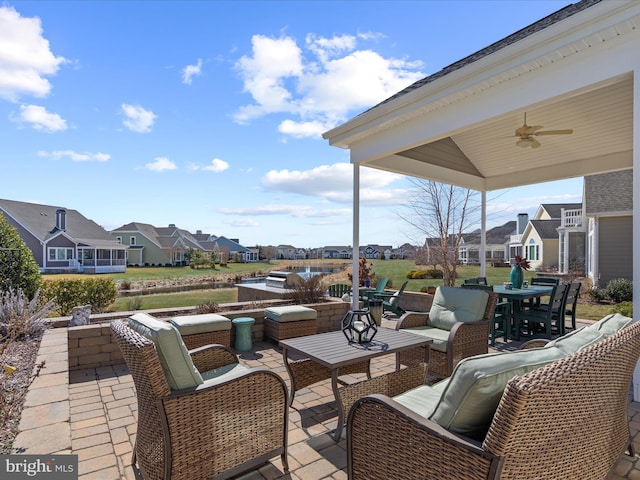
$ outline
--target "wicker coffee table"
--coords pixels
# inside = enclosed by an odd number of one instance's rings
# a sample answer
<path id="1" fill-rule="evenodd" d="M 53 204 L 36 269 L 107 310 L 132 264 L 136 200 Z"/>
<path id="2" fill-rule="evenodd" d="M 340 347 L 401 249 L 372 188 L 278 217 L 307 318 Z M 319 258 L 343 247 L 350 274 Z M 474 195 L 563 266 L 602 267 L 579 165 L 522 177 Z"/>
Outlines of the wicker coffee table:
<path id="1" fill-rule="evenodd" d="M 346 413 L 354 402 L 363 396 L 375 393 L 393 396 L 422 384 L 424 380 L 429 359 L 429 348 L 424 349 L 426 353 L 425 363 L 401 370 L 397 358 L 395 372 L 373 378 L 370 375 L 370 360 L 375 357 L 426 346 L 432 342 L 427 338 L 405 332 L 392 330 L 380 327 L 372 342 L 365 344 L 349 344 L 342 331 L 337 331 L 282 340 L 279 343 L 282 348 L 283 359 L 291 380 L 291 388 L 289 396 L 289 406 L 293 403 L 295 392 L 317 382 L 331 378 L 332 388 L 338 409 L 338 421 L 334 437 L 336 441 L 340 440 Z M 339 388 L 338 377 L 354 373 L 367 373 L 367 380 Z M 301 360 L 289 360 L 289 353 L 297 354 L 305 358 Z"/>

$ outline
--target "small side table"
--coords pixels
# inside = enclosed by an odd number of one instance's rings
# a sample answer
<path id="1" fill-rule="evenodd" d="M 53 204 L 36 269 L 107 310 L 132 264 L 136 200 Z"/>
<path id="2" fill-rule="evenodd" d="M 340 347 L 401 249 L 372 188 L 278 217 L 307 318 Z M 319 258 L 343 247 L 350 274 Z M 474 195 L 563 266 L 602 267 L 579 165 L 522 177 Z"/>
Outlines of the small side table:
<path id="1" fill-rule="evenodd" d="M 255 322 L 255 319 L 250 317 L 240 317 L 232 320 L 232 322 L 235 326 L 236 330 L 235 335 L 235 349 L 239 351 L 248 351 L 252 349 L 252 327 Z"/>

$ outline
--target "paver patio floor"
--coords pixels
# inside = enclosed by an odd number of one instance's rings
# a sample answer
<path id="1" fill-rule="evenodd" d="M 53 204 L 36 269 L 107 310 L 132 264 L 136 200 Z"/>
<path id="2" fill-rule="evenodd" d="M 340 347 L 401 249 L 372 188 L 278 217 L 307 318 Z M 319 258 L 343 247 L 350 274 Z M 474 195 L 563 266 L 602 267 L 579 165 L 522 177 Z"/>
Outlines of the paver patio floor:
<path id="1" fill-rule="evenodd" d="M 61 370 L 45 382 L 39 395 L 32 395 L 21 421 L 22 432 L 16 440 L 16 446 L 28 447 L 26 453 L 73 453 L 79 456 L 79 479 L 84 480 L 131 480 L 140 478 L 130 465 L 132 449 L 135 442 L 137 414 L 137 403 L 132 379 L 124 365 L 66 372 L 52 361 L 47 363 L 47 367 Z M 289 474 L 284 474 L 279 456 L 259 469 L 237 477 L 246 480 L 271 480 L 281 478 L 296 480 L 346 479 L 346 439 L 336 443 L 330 436 L 336 425 L 337 417 L 330 381 L 328 380 L 297 392 L 292 406 L 289 411 Z M 256 342 L 251 351 L 239 354 L 240 361 L 248 366 L 264 366 L 281 375 L 289 386 L 289 379 L 282 360 L 281 353 L 272 342 Z M 608 476 L 608 480 L 640 480 L 640 457 L 622 456 Z M 640 452 L 640 403 L 631 402 L 629 407 L 630 427 L 636 452 Z M 391 371 L 396 367 L 394 354 L 371 360 L 372 377 Z M 43 341 L 44 355 L 55 355 L 59 341 Z M 498 342 L 495 349 L 514 349 L 517 345 Z M 64 388 L 68 390 L 68 409 L 60 398 Z M 70 435 L 70 445 L 64 443 L 64 435 Z M 352 380 L 364 378 L 356 375 Z M 584 447 L 589 448 L 587 438 Z"/>

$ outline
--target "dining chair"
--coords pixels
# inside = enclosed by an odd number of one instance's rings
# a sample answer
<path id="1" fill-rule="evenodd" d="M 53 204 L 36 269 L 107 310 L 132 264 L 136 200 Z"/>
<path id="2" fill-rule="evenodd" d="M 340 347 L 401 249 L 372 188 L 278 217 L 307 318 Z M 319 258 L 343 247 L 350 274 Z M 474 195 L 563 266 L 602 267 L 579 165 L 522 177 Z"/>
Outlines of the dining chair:
<path id="1" fill-rule="evenodd" d="M 495 346 L 495 339 L 499 336 L 503 336 L 505 342 L 507 342 L 509 333 L 511 326 L 511 301 L 500 301 L 496 303 L 493 320 L 490 324 L 490 342 L 491 346 Z M 484 290 L 493 292 L 493 286 L 480 284 L 468 283 L 464 283 L 461 287 Z"/>
<path id="2" fill-rule="evenodd" d="M 529 283 L 530 285 L 553 286 L 559 286 L 559 278 L 539 277 L 533 277 Z M 546 305 L 546 303 L 541 302 L 540 296 L 536 298 L 526 301 L 522 308 L 538 308 L 542 305 Z"/>
<path id="3" fill-rule="evenodd" d="M 549 303 L 547 308 L 533 308 L 525 309 L 520 312 L 521 323 L 526 325 L 529 335 L 533 335 L 537 325 L 544 325 L 544 333 L 546 338 L 551 339 L 553 330 L 554 322 L 556 332 L 561 336 L 564 331 L 564 302 L 566 298 L 566 292 L 569 287 L 568 283 L 554 287 L 550 295 Z"/>
<path id="4" fill-rule="evenodd" d="M 572 282 L 570 286 L 565 303 L 565 316 L 570 315 L 571 317 L 571 329 L 574 330 L 576 329 L 576 313 L 577 301 L 580 295 L 581 283 L 579 282 Z"/>

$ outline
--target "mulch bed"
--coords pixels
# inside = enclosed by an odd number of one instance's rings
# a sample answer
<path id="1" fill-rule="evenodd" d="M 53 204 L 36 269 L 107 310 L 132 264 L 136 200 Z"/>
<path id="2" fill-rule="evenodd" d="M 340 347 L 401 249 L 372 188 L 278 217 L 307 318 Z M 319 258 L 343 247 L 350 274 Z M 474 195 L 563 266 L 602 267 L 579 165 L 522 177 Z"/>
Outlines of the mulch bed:
<path id="1" fill-rule="evenodd" d="M 34 338 L 29 338 L 11 343 L 0 357 L 0 400 L 0 454 L 6 454 L 11 453 L 11 448 L 16 435 L 27 390 L 32 381 L 35 363 L 40 343 L 42 337 Z M 5 374 L 4 369 L 8 365 L 18 368 L 10 377 Z"/>

